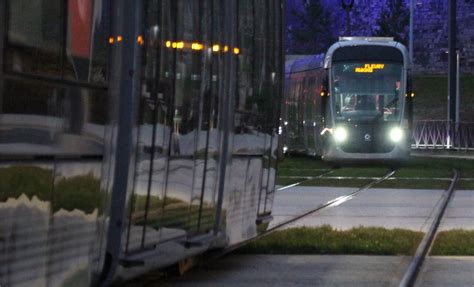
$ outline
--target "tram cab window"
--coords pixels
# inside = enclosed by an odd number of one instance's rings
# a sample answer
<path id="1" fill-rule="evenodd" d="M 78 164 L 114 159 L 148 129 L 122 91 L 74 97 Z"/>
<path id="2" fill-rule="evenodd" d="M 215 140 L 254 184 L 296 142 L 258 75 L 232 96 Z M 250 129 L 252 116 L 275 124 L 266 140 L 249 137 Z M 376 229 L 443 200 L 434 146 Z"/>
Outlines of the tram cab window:
<path id="1" fill-rule="evenodd" d="M 332 103 L 336 120 L 345 121 L 397 121 L 400 117 L 400 84 L 402 77 L 402 64 L 394 63 L 377 64 L 377 69 L 370 70 L 366 69 L 361 72 L 360 67 L 364 67 L 364 63 L 334 63 L 332 70 Z"/>
<path id="2" fill-rule="evenodd" d="M 357 102 L 354 107 L 355 110 L 374 111 L 376 110 L 376 107 L 374 102 L 373 97 L 369 97 L 368 95 L 359 95 L 357 101 Z"/>

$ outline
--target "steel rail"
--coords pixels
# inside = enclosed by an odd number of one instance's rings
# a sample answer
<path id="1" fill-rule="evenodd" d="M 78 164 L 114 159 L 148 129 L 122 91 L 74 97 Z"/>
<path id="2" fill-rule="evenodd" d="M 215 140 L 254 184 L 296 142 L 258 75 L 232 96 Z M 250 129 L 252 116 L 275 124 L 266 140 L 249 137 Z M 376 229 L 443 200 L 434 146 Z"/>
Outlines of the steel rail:
<path id="1" fill-rule="evenodd" d="M 277 191 L 281 191 L 292 187 L 297 186 L 304 182 L 314 179 L 320 178 L 333 172 L 334 172 L 334 169 L 330 169 L 323 173 L 313 177 L 309 176 L 310 177 L 306 176 L 307 177 L 303 176 L 297 178 L 302 178 L 304 177 L 305 179 L 301 181 L 288 185 L 276 189 Z"/>
<path id="2" fill-rule="evenodd" d="M 355 197 L 360 193 L 369 189 L 375 185 L 387 179 L 395 174 L 395 170 L 391 170 L 386 174 L 384 176 L 377 179 L 350 193 L 333 199 L 301 214 L 288 220 L 278 224 L 275 226 L 256 236 L 236 244 L 228 247 L 224 249 L 220 255 L 223 255 L 233 251 L 238 248 L 243 246 L 251 242 L 259 239 L 269 235 L 279 229 L 294 222 L 314 213 L 325 209 L 330 207 L 337 206 Z"/>
<path id="3" fill-rule="evenodd" d="M 399 285 L 399 287 L 405 287 L 414 286 L 421 267 L 428 252 L 432 245 L 436 233 L 447 206 L 451 198 L 454 191 L 454 187 L 458 179 L 458 173 L 455 168 L 453 171 L 453 176 L 451 180 L 451 183 L 447 190 L 443 193 L 443 197 L 442 202 L 436 213 L 430 228 L 423 238 L 420 244 L 417 249 L 415 254 L 412 260 Z"/>

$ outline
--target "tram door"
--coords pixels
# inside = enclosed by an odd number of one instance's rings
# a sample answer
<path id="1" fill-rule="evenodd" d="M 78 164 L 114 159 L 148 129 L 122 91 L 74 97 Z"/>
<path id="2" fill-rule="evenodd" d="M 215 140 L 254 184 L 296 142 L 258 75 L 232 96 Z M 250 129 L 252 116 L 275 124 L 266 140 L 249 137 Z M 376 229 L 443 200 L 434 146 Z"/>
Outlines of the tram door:
<path id="1" fill-rule="evenodd" d="M 218 152 L 217 112 L 218 55 L 210 50 L 209 43 L 217 42 L 213 16 L 212 1 L 186 0 L 148 0 L 145 5 L 144 62 L 142 73 L 140 115 L 137 145 L 136 168 L 126 248 L 126 252 L 136 251 L 158 243 L 180 238 L 189 239 L 196 235 L 208 233 L 214 227 Z"/>
<path id="2" fill-rule="evenodd" d="M 177 8 L 175 38 L 176 44 L 174 64 L 175 68 L 172 124 L 166 185 L 166 196 L 173 204 L 165 204 L 164 211 L 166 218 L 167 226 L 186 230 L 188 238 L 194 235 L 210 232 L 213 227 L 215 212 L 214 208 L 215 200 L 218 145 L 217 118 L 218 110 L 217 84 L 220 78 L 218 71 L 219 52 L 217 47 L 220 43 L 216 36 L 219 25 L 213 17 L 213 1 L 188 0 L 176 1 Z"/>

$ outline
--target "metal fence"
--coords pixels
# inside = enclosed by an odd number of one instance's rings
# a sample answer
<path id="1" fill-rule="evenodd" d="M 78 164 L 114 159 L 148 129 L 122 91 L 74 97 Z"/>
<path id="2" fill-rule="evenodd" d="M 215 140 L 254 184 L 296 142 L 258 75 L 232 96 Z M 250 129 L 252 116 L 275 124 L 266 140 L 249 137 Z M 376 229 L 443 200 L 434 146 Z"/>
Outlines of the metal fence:
<path id="1" fill-rule="evenodd" d="M 412 144 L 412 149 L 444 149 L 467 150 L 474 150 L 474 122 L 463 122 L 456 124 L 452 122 L 440 120 L 425 120 L 423 121 L 415 121 L 413 125 Z"/>

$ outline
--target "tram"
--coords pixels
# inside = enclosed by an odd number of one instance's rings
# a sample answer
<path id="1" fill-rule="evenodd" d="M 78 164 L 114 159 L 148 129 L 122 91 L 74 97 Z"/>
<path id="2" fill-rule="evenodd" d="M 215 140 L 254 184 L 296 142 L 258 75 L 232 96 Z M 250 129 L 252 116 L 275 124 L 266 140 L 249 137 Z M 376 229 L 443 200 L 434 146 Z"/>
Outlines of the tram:
<path id="1" fill-rule="evenodd" d="M 407 50 L 403 45 L 388 38 L 342 37 L 339 42 L 333 44 L 325 54 L 306 56 L 291 56 L 287 58 L 285 66 L 285 96 L 283 102 L 281 125 L 284 141 L 284 152 L 322 156 L 324 160 L 335 163 L 347 163 L 367 161 L 379 161 L 389 163 L 403 162 L 408 158 L 410 150 L 412 115 L 414 94 L 412 90 Z"/>
<path id="2" fill-rule="evenodd" d="M 275 171 L 278 152 L 278 120 L 283 89 L 283 59 L 282 33 L 283 1 L 225 0 L 84 0 L 7 0 L 0 3 L 0 286 L 87 286 L 106 285 L 133 277 L 147 271 L 177 263 L 183 267 L 189 258 L 215 248 L 225 248 L 249 239 L 265 229 L 270 220 L 275 186 Z"/>

